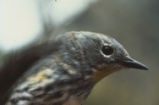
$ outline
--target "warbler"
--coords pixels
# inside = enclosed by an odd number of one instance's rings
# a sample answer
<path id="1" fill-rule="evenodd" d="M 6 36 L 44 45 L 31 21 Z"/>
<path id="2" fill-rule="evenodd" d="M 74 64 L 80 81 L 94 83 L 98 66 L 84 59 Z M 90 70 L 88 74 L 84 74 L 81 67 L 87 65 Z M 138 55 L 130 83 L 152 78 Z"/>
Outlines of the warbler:
<path id="1" fill-rule="evenodd" d="M 148 68 L 143 64 L 131 58 L 125 48 L 117 41 L 113 38 L 109 36 L 99 33 L 81 31 L 77 32 L 76 31 L 72 31 L 66 33 L 62 35 L 59 35 L 53 39 L 48 40 L 48 42 L 53 42 L 54 50 L 47 55 L 48 56 L 43 57 L 35 62 L 18 80 L 12 87 L 6 105 L 81 105 L 86 99 L 90 93 L 95 84 L 108 75 L 112 73 L 120 70 L 126 68 L 133 68 L 147 70 Z M 43 52 L 45 52 L 42 48 Z"/>

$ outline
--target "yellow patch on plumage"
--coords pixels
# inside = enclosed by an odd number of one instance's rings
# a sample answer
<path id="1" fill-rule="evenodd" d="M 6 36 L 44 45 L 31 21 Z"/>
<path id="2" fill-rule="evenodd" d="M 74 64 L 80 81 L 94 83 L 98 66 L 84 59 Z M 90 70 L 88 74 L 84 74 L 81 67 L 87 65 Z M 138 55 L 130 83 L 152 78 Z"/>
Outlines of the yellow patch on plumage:
<path id="1" fill-rule="evenodd" d="M 119 66 L 115 67 L 113 66 L 109 66 L 109 67 L 103 64 L 102 64 L 98 66 L 97 69 L 92 70 L 95 72 L 93 72 L 94 82 L 97 83 L 98 82 L 105 77 L 110 74 L 116 71 L 121 69 L 122 67 Z"/>
<path id="2" fill-rule="evenodd" d="M 41 70 L 36 74 L 35 74 L 28 78 L 28 80 L 32 83 L 38 83 L 43 81 L 47 79 L 48 74 L 53 73 L 51 69 L 47 69 L 47 68 L 43 70 Z"/>
<path id="3" fill-rule="evenodd" d="M 30 82 L 35 83 L 37 83 L 42 81 L 47 78 L 46 77 L 45 73 L 41 72 L 39 72 L 39 73 L 28 78 Z"/>

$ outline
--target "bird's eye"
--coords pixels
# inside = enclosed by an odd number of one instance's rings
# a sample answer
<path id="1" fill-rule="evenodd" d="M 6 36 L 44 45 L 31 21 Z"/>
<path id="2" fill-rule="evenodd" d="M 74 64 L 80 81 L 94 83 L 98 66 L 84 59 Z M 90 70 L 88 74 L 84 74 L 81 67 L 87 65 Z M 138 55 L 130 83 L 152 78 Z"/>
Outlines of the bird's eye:
<path id="1" fill-rule="evenodd" d="M 106 55 L 111 55 L 113 52 L 113 48 L 109 46 L 103 46 L 102 48 L 102 52 Z"/>

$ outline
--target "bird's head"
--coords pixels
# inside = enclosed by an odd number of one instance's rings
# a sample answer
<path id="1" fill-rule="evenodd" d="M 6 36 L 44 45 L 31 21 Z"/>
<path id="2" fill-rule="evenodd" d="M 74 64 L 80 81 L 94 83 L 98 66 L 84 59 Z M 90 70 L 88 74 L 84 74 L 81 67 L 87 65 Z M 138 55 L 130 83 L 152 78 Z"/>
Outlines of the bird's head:
<path id="1" fill-rule="evenodd" d="M 78 59 L 79 62 L 81 62 L 81 64 L 86 64 L 90 66 L 92 68 L 95 82 L 97 82 L 109 74 L 122 69 L 125 68 L 131 68 L 147 70 L 148 68 L 143 64 L 137 61 L 130 57 L 130 56 L 124 47 L 117 41 L 114 38 L 107 36 L 106 35 L 97 33 L 80 31 L 81 32 L 71 32 L 67 33 L 66 37 L 63 37 L 65 45 L 63 47 L 69 56 L 70 55 L 75 57 L 74 58 Z"/>

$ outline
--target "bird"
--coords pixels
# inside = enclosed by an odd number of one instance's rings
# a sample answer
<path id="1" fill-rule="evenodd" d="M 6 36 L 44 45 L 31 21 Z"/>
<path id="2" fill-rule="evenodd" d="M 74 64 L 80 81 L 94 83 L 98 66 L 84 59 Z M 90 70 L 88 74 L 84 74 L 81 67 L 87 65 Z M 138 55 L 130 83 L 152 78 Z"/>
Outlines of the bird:
<path id="1" fill-rule="evenodd" d="M 48 39 L 49 46 L 47 46 L 38 50 L 39 51 L 46 52 L 45 48 L 50 47 L 55 50 L 49 50 L 49 53 L 37 60 L 20 76 L 9 90 L 8 98 L 5 105 L 82 105 L 87 98 L 91 92 L 93 87 L 100 81 L 109 75 L 120 70 L 125 69 L 132 68 L 144 70 L 148 70 L 147 66 L 132 58 L 127 51 L 118 41 L 111 37 L 107 35 L 100 33 L 91 32 L 85 31 L 72 31 L 59 35 L 58 35 L 52 39 Z M 25 67 L 25 63 L 23 66 Z"/>

